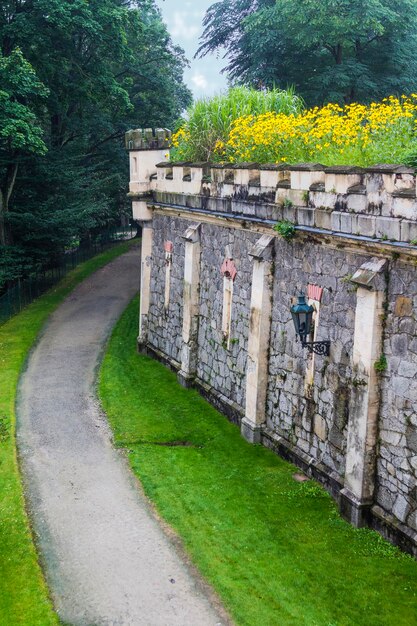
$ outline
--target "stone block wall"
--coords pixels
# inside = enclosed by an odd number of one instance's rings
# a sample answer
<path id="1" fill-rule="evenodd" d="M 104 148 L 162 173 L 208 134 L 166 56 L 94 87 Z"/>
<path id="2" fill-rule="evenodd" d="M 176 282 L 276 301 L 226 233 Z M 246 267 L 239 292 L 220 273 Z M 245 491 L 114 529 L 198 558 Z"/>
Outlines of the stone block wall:
<path id="1" fill-rule="evenodd" d="M 155 216 L 153 249 L 152 254 L 152 281 L 148 325 L 149 337 L 152 337 L 152 345 L 161 352 L 177 363 L 181 361 L 182 303 L 184 266 L 184 242 L 181 236 L 184 229 L 180 219 L 172 219 L 162 216 Z M 171 269 L 169 303 L 165 307 L 166 258 L 165 245 L 166 240 L 172 242 L 172 264 Z"/>
<path id="2" fill-rule="evenodd" d="M 359 266 L 366 261 L 366 256 L 347 253 L 341 250 L 321 247 L 311 243 L 289 243 L 276 239 L 276 264 L 273 297 L 272 328 L 270 345 L 269 378 L 266 411 L 266 426 L 272 431 L 282 436 L 305 454 L 311 457 L 329 473 L 342 482 L 345 471 L 346 441 L 350 399 L 354 375 L 351 364 L 355 319 L 356 292 L 349 280 Z M 290 296 L 306 289 L 308 284 L 318 285 L 323 288 L 317 339 L 331 338 L 331 358 L 315 355 L 314 376 L 311 382 L 306 380 L 307 371 L 313 359 L 294 339 L 294 327 L 289 311 Z"/>
<path id="3" fill-rule="evenodd" d="M 336 499 L 344 516 L 357 526 L 370 525 L 417 556 L 417 219 L 416 180 L 413 172 L 400 166 L 382 166 L 368 171 L 357 168 L 324 168 L 319 165 L 282 166 L 187 164 L 158 163 L 159 148 L 146 153 L 146 169 L 132 181 L 131 196 L 143 228 L 142 275 L 139 347 L 176 368 L 181 384 L 193 385 L 235 422 L 249 441 L 262 443 L 301 467 L 307 474 L 321 481 Z M 330 355 L 311 354 L 297 339 L 289 308 L 298 292 L 303 291 L 315 309 L 314 329 L 310 341 L 330 340 Z M 296 236 L 287 242 L 273 228 L 284 219 L 293 222 Z M 131 148 L 131 158 L 140 158 L 141 152 Z"/>
<path id="4" fill-rule="evenodd" d="M 200 308 L 199 320 L 197 376 L 214 390 L 240 407 L 245 406 L 245 377 L 247 361 L 247 344 L 249 329 L 251 266 L 248 254 L 251 246 L 256 241 L 256 236 L 244 234 L 227 228 L 219 229 L 215 226 L 205 225 L 202 230 L 201 241 Z M 223 278 L 220 269 L 228 246 L 235 260 L 237 271 L 237 278 L 234 284 L 231 325 L 229 348 L 222 334 Z"/>
<path id="5" fill-rule="evenodd" d="M 393 517 L 417 530 L 417 486 L 416 482 L 417 462 L 417 324 L 416 316 L 417 306 L 417 273 L 415 265 L 406 264 L 398 260 L 393 260 L 390 267 L 383 353 L 386 358 L 386 365 L 381 373 L 381 402 L 379 435 L 380 443 L 377 465 L 378 483 L 376 501 L 386 511 L 392 512 Z"/>

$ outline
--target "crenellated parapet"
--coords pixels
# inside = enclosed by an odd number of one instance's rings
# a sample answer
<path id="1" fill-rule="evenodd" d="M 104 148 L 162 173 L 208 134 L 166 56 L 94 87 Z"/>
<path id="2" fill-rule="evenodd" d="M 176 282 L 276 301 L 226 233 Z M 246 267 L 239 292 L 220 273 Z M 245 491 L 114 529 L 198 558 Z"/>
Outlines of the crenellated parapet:
<path id="1" fill-rule="evenodd" d="M 203 209 L 274 221 L 288 220 L 301 227 L 308 227 L 332 232 L 378 239 L 408 243 L 417 240 L 417 215 L 416 176 L 414 170 L 401 165 L 383 165 L 364 168 L 345 166 L 328 167 L 313 163 L 286 165 L 248 163 L 244 164 L 174 163 L 168 161 L 156 164 L 157 175 L 149 182 L 157 201 L 164 201 L 169 196 L 171 202 L 175 202 L 171 194 L 176 194 L 175 203 L 187 205 L 190 196 L 194 196 L 194 202 Z"/>
<path id="2" fill-rule="evenodd" d="M 144 129 L 133 129 L 126 132 L 125 137 L 125 146 L 127 150 L 151 150 L 166 149 L 171 146 L 171 137 L 172 133 L 169 129 L 159 128 L 155 129 L 149 128 Z"/>
<path id="3" fill-rule="evenodd" d="M 350 166 L 324 166 L 318 163 L 284 164 L 181 162 L 170 162 L 171 131 L 164 129 L 137 129 L 126 132 L 126 146 L 130 154 L 130 196 L 133 202 L 134 217 L 139 220 L 150 219 L 150 214 L 144 203 L 152 195 L 154 201 L 198 208 L 208 211 L 264 221 L 290 221 L 300 228 L 315 229 L 335 234 L 359 236 L 377 240 L 416 244 L 417 238 L 417 214 L 416 175 L 413 169 L 400 165 L 383 164 L 365 168 Z"/>

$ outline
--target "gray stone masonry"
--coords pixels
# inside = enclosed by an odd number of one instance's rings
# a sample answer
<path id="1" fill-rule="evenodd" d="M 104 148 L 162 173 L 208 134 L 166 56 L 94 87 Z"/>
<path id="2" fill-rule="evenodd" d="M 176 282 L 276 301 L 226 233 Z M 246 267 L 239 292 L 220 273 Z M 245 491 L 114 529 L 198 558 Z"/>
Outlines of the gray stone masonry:
<path id="1" fill-rule="evenodd" d="M 371 168 L 335 167 L 325 167 L 318 164 L 302 164 L 291 166 L 260 166 L 254 162 L 239 166 L 204 163 L 164 163 L 157 165 L 158 175 L 150 184 L 160 203 L 172 203 L 174 194 L 176 204 L 196 207 L 218 212 L 275 220 L 286 219 L 302 226 L 314 227 L 333 232 L 367 237 L 384 241 L 396 241 L 417 244 L 417 215 L 416 176 L 413 170 L 402 166 L 375 166 Z"/>
<path id="2" fill-rule="evenodd" d="M 249 327 L 251 270 L 249 252 L 258 237 L 254 234 L 244 233 L 232 229 L 224 228 L 220 229 L 215 226 L 204 225 L 202 229 L 201 244 L 202 249 L 201 264 L 200 310 L 198 366 L 197 373 L 198 377 L 217 391 L 244 409 L 245 403 L 245 377 L 247 357 L 247 343 Z M 222 334 L 223 282 L 221 267 L 225 257 L 227 246 L 231 252 L 237 267 L 237 275 L 234 281 L 230 341 L 228 348 Z"/>
<path id="3" fill-rule="evenodd" d="M 366 258 L 333 249 L 319 248 L 315 244 L 287 243 L 280 239 L 276 239 L 276 265 L 274 286 L 268 393 L 266 410 L 268 427 L 314 459 L 328 472 L 334 472 L 343 481 L 345 464 L 347 426 L 349 417 L 349 406 L 354 380 L 351 364 L 355 316 L 355 289 L 348 280 Z M 294 328 L 289 310 L 292 295 L 305 290 L 309 283 L 324 287 L 320 316 L 318 339 L 331 339 L 331 358 L 317 357 L 315 361 L 314 384 L 310 387 L 306 387 L 305 379 L 307 366 L 311 358 L 296 340 Z"/>
<path id="4" fill-rule="evenodd" d="M 386 358 L 386 368 L 381 373 L 381 387 L 382 397 L 380 415 L 380 451 L 377 470 L 377 502 L 384 509 L 393 513 L 396 518 L 414 530 L 417 530 L 417 321 L 416 317 L 417 305 L 417 278 L 416 267 L 398 261 L 392 261 L 389 276 L 387 316 L 383 351 Z"/>
<path id="5" fill-rule="evenodd" d="M 366 381 L 378 371 L 376 400 L 371 401 L 378 430 L 370 443 L 375 460 L 366 477 L 373 481 L 372 502 L 352 498 L 352 519 L 358 514 L 394 541 L 417 555 L 417 216 L 416 177 L 413 171 L 393 164 L 366 169 L 347 167 L 326 168 L 318 164 L 244 166 L 165 162 L 156 167 L 158 174 L 145 181 L 150 193 L 142 219 L 151 220 L 154 231 L 148 324 L 148 348 L 175 368 L 181 363 L 185 253 L 183 236 L 188 227 L 199 223 L 201 252 L 198 315 L 197 376 L 195 382 L 205 396 L 237 422 L 245 416 L 248 367 L 253 378 L 253 365 L 248 358 L 248 340 L 255 335 L 250 325 L 253 265 L 250 251 L 263 234 L 276 236 L 272 244 L 273 274 L 271 334 L 267 357 L 267 388 L 264 424 L 260 418 L 261 441 L 301 466 L 309 474 L 322 481 L 337 499 L 349 475 L 350 451 L 346 449 L 355 434 L 354 410 L 360 407 L 361 428 L 369 426 L 368 400 L 370 387 Z M 307 292 L 309 286 L 322 289 L 315 340 L 330 340 L 330 356 L 311 355 L 297 342 L 289 308 L 298 292 Z M 357 312 L 367 315 L 375 287 L 352 282 L 353 275 L 372 260 L 384 268 L 380 278 L 381 307 L 376 318 L 382 330 L 374 341 L 373 328 Z M 225 341 L 223 311 L 227 284 L 220 269 L 225 259 L 232 259 L 237 271 L 233 284 L 230 333 Z M 272 227 L 285 218 L 296 226 L 294 239 L 286 242 Z M 377 356 L 361 363 L 360 343 L 369 339 Z M 167 254 L 166 242 L 172 242 L 169 303 L 166 307 Z"/>
<path id="6" fill-rule="evenodd" d="M 149 341 L 151 345 L 177 362 L 181 361 L 182 335 L 182 307 L 184 264 L 184 241 L 181 236 L 187 227 L 182 220 L 175 220 L 161 216 L 156 216 L 154 220 L 154 238 L 152 254 L 152 274 L 150 294 L 150 306 L 148 318 L 148 325 Z M 169 306 L 165 308 L 166 259 L 164 245 L 166 241 L 171 241 L 173 245 Z"/>

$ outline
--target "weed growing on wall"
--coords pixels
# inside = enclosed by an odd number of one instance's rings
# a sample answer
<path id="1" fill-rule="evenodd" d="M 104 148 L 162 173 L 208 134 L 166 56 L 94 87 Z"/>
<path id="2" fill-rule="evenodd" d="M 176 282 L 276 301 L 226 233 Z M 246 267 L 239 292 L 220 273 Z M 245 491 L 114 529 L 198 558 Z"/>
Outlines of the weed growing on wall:
<path id="1" fill-rule="evenodd" d="M 378 360 L 374 363 L 374 367 L 377 372 L 382 373 L 386 371 L 388 365 L 386 357 L 383 353 Z"/>
<path id="2" fill-rule="evenodd" d="M 274 226 L 274 230 L 279 233 L 280 236 L 287 241 L 291 241 L 296 235 L 295 225 L 289 221 L 285 220 L 280 222 L 279 222 Z"/>

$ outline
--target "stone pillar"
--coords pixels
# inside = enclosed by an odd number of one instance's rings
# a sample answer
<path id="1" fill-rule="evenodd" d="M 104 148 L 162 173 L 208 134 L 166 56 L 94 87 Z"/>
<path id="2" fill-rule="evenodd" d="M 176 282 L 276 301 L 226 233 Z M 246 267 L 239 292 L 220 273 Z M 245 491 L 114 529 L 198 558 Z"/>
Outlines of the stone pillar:
<path id="1" fill-rule="evenodd" d="M 156 165 L 160 162 L 168 159 L 171 140 L 171 131 L 164 129 L 137 129 L 128 131 L 125 135 L 125 147 L 129 151 L 130 169 L 130 180 L 128 197 L 132 200 L 133 219 L 142 223 L 142 238 L 140 296 L 138 351 L 146 351 L 150 294 L 153 233 L 153 213 L 149 203 L 152 199 L 152 187 L 151 183 L 152 177 L 156 175 L 157 170 Z"/>
<path id="2" fill-rule="evenodd" d="M 364 264 L 354 275 L 351 280 L 357 287 L 357 294 L 353 354 L 353 375 L 348 428 L 346 464 L 344 488 L 341 492 L 341 512 L 352 524 L 358 527 L 366 525 L 369 510 L 372 504 L 375 486 L 375 470 L 380 394 L 378 375 L 374 365 L 382 354 L 384 304 L 386 283 L 384 270 L 386 263 L 385 259 L 373 259 L 368 263 Z"/>
<path id="3" fill-rule="evenodd" d="M 144 222 L 142 232 L 141 265 L 140 296 L 139 321 L 138 351 L 142 352 L 146 350 L 148 323 L 148 318 L 150 299 L 151 271 L 152 257 L 153 231 L 152 222 Z"/>
<path id="4" fill-rule="evenodd" d="M 185 245 L 184 280 L 183 299 L 183 318 L 182 339 L 181 368 L 178 374 L 178 380 L 184 387 L 190 387 L 196 375 L 197 365 L 199 311 L 200 260 L 201 251 L 200 240 L 200 224 L 189 226 L 184 235 Z"/>
<path id="5" fill-rule="evenodd" d="M 252 443 L 259 443 L 261 439 L 261 432 L 265 419 L 268 367 L 268 352 L 270 339 L 273 277 L 272 272 L 273 236 L 264 235 L 260 238 L 251 251 L 250 255 L 253 259 L 252 289 L 251 296 L 249 334 L 248 343 L 248 357 L 246 375 L 246 398 L 245 415 L 241 424 L 241 433 L 246 440 Z"/>

